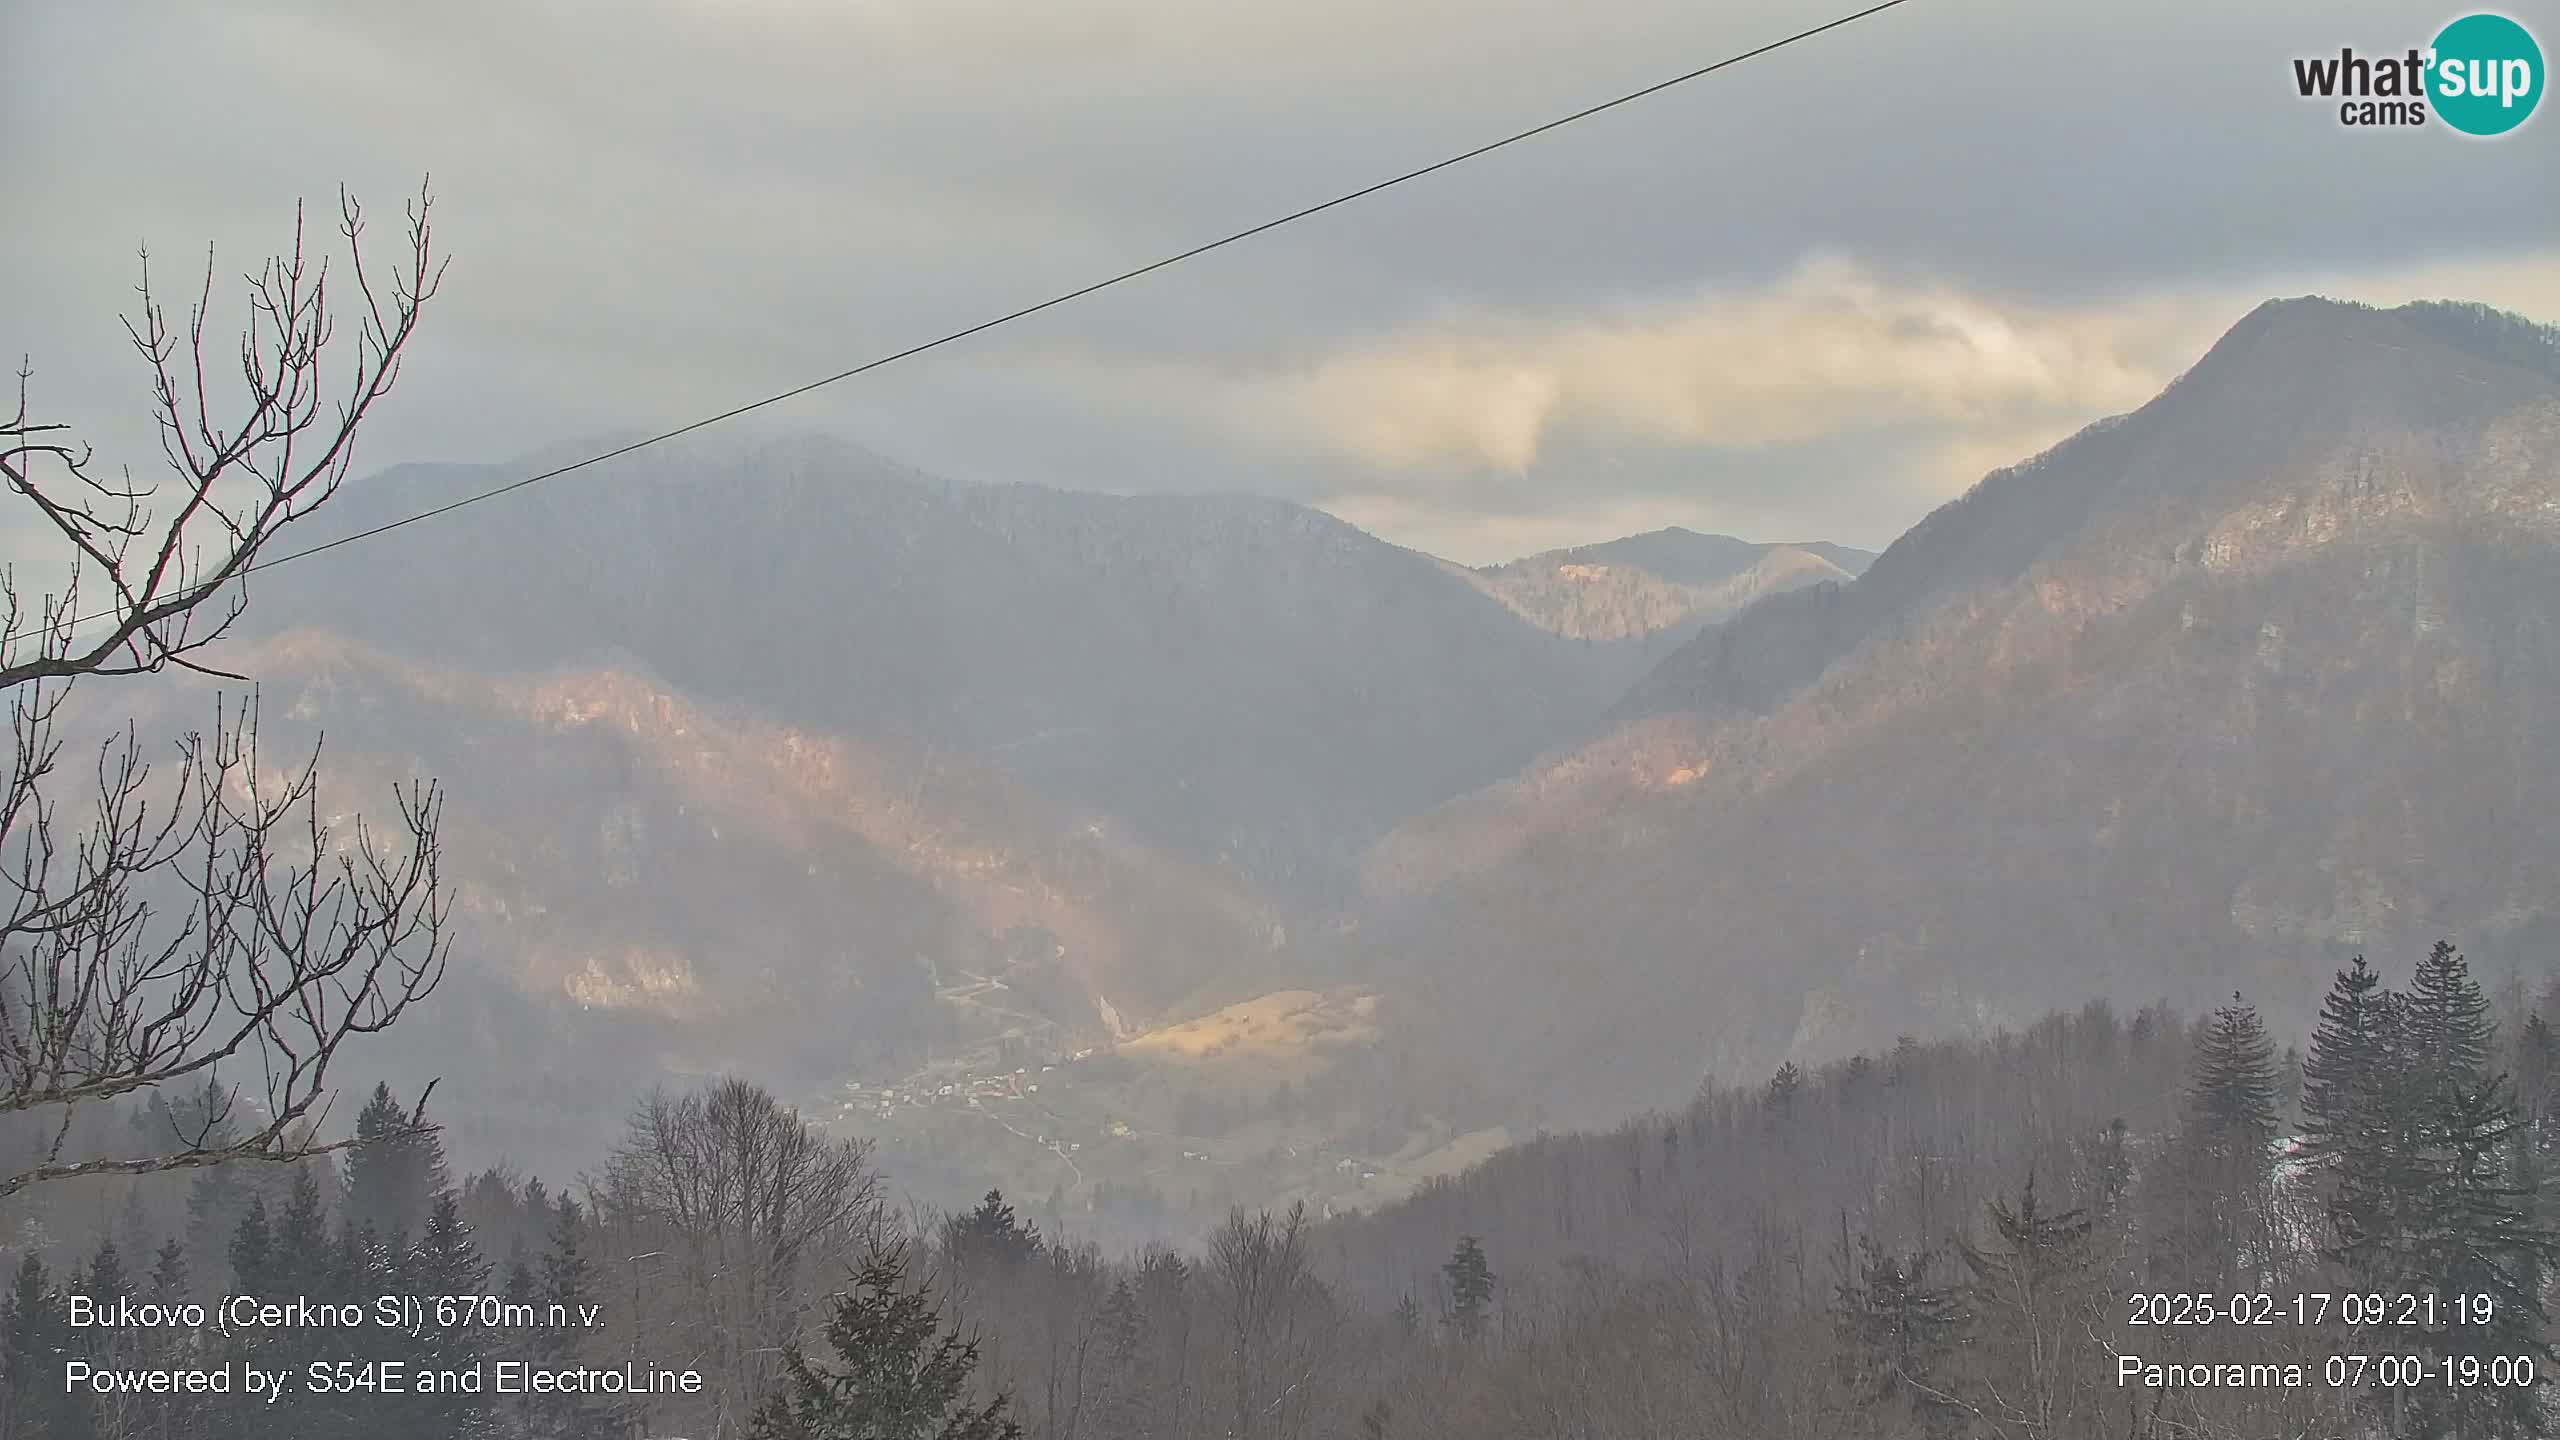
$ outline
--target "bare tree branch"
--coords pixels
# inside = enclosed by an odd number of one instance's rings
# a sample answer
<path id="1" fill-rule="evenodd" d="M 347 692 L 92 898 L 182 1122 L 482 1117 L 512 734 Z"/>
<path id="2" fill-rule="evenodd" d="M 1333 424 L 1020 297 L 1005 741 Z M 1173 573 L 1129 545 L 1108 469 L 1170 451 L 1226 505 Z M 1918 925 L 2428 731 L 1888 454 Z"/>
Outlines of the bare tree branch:
<path id="1" fill-rule="evenodd" d="M 47 1111 L 50 1136 L 35 1159 L 0 1177 L 0 1199 L 51 1180 L 313 1156 L 348 1144 L 316 1140 L 331 1068 L 346 1040 L 387 1029 L 442 979 L 449 906 L 439 873 L 441 792 L 432 782 L 396 787 L 391 825 L 323 823 L 317 803 L 319 752 L 279 775 L 260 768 L 256 695 L 217 702 L 214 730 L 181 738 L 171 770 L 155 776 L 131 725 L 99 746 L 92 776 L 65 772 L 60 721 L 76 680 L 175 669 L 240 680 L 199 657 L 235 623 L 246 600 L 241 580 L 278 533 L 331 499 L 349 471 L 356 428 L 390 388 L 421 308 L 439 284 L 424 187 L 408 211 L 406 263 L 378 283 L 365 269 L 361 207 L 341 191 L 340 230 L 350 249 L 362 324 L 351 358 L 333 344 L 325 258 L 307 255 L 299 212 L 292 248 L 247 277 L 251 318 L 237 356 L 247 393 L 236 422 L 218 425 L 205 351 L 212 260 L 181 337 L 154 296 L 147 251 L 129 338 L 150 369 L 161 442 L 175 485 L 104 479 L 61 424 L 33 420 L 24 364 L 13 415 L 0 424 L 0 483 L 69 547 L 62 589 L 26 598 L 13 571 L 0 571 L 0 689 L 8 698 L 10 765 L 0 785 L 0 1114 Z M 81 1108 L 177 1084 L 207 1095 L 140 1154 L 67 1155 Z"/>

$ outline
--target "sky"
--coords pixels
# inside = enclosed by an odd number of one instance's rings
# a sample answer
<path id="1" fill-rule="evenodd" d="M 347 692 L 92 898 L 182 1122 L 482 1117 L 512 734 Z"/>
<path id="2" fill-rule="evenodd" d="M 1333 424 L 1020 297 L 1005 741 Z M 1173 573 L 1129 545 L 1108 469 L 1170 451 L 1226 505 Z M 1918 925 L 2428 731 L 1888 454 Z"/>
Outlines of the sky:
<path id="1" fill-rule="evenodd" d="M 2429 128 L 2358 130 L 2292 92 L 2292 57 L 2407 50 L 2462 11 L 2348 0 L 2092 5 L 2036 0 L 1913 0 L 1869 20 L 777 408 L 739 431 L 821 430 L 950 477 L 1111 492 L 1246 491 L 1314 504 L 1391 540 L 1472 564 L 1664 526 L 1879 547 L 1979 477 L 2154 394 L 2255 303 L 2276 295 L 2476 299 L 2560 322 L 2560 116 L 2491 142 Z M 960 328 L 1834 18 L 1856 0 L 612 0 L 223 0 L 0 0 L 0 179 L 16 202 L 0 240 L 0 348 L 29 359 L 34 404 L 143 477 L 159 466 L 146 378 L 121 331 L 144 243 L 167 278 L 215 250 L 214 330 L 243 324 L 240 273 L 288 238 L 298 199 L 321 236 L 343 182 L 395 242 L 400 204 L 431 173 L 437 241 L 452 263 L 391 397 L 362 433 L 359 472 L 417 459 L 504 463 L 597 435 L 669 428 Z M 2560 2 L 2508 6 L 2560 52 Z M 504 499 L 430 523 L 504 525 Z M 611 503 L 609 466 L 561 479 Z"/>

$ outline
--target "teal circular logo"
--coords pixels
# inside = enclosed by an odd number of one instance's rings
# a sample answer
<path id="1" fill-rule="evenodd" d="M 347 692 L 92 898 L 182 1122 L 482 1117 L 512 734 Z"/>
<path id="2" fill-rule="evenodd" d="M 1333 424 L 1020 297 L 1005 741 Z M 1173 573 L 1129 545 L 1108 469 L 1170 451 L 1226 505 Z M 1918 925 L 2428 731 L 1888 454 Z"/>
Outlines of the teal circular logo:
<path id="1" fill-rule="evenodd" d="M 2434 39 L 2426 75 L 2427 98 L 2437 115 L 2454 129 L 2473 136 L 2497 136 L 2517 128 L 2533 113 L 2545 87 L 2545 58 L 2533 36 L 2519 22 L 2502 15 L 2485 13 L 2469 15 L 2448 25 Z"/>

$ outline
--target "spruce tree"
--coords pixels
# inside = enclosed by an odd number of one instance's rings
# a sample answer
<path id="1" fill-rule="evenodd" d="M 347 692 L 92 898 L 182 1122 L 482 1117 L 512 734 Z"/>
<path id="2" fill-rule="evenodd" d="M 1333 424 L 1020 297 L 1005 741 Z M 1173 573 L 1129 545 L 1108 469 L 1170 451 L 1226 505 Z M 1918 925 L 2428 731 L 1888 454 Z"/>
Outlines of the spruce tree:
<path id="1" fill-rule="evenodd" d="M 0 1412 L 0 1434 L 31 1433 L 37 1407 L 54 1387 L 49 1276 L 39 1253 L 31 1249 L 24 1254 L 13 1276 L 4 1312 L 0 1312 L 0 1389 L 6 1410 Z"/>
<path id="2" fill-rule="evenodd" d="M 484 1294 L 490 1266 L 477 1248 L 470 1225 L 461 1217 L 458 1196 L 450 1188 L 437 1195 L 406 1262 L 405 1286 L 431 1309 L 440 1297 Z M 424 1427 L 418 1433 L 457 1440 L 492 1433 L 494 1414 L 486 1396 L 454 1393 L 422 1398 L 415 1412 Z M 484 1336 L 477 1325 L 467 1322 L 450 1326 L 431 1324 L 415 1347 L 416 1364 L 440 1371 L 466 1372 L 478 1366 L 485 1356 Z"/>
<path id="3" fill-rule="evenodd" d="M 357 1232 L 358 1269 L 365 1287 L 378 1293 L 404 1293 L 408 1288 L 409 1248 L 395 1237 L 384 1237 L 367 1224 Z"/>
<path id="4" fill-rule="evenodd" d="M 1956 1340 L 1962 1316 L 1951 1288 L 1931 1282 L 1932 1256 L 1925 1252 L 1907 1255 L 1888 1253 L 1870 1237 L 1861 1236 L 1850 1274 L 1838 1287 L 1836 1316 L 1853 1363 L 1853 1383 L 1862 1403 L 1911 1407 L 1930 1425 L 1945 1420 L 1945 1382 L 1939 1372 Z"/>
<path id="5" fill-rule="evenodd" d="M 1765 1107 L 1780 1120 L 1792 1115 L 1804 1086 L 1804 1076 L 1801 1068 L 1791 1061 L 1782 1063 L 1774 1073 L 1764 1089 L 1763 1099 Z"/>
<path id="6" fill-rule="evenodd" d="M 535 1305 L 539 1291 L 539 1282 L 530 1260 L 520 1247 L 507 1266 L 499 1293 L 503 1301 L 512 1306 L 531 1307 Z"/>
<path id="7" fill-rule="evenodd" d="M 2407 994 L 2406 1030 L 2412 1060 L 2429 1080 L 2429 1090 L 2440 1093 L 2452 1087 L 2476 1086 L 2488 1078 L 2495 1034 L 2488 1001 L 2463 958 L 2449 942 L 2439 940 L 2417 967 Z"/>
<path id="8" fill-rule="evenodd" d="M 363 1232 L 356 1227 L 351 1218 L 342 1216 L 330 1245 L 325 1268 L 325 1290 L 341 1300 L 366 1301 L 388 1292 L 389 1287 L 375 1284 L 369 1270 L 367 1249 Z"/>
<path id="9" fill-rule="evenodd" d="M 951 1272 L 950 1281 L 955 1292 L 966 1295 L 989 1286 L 1009 1283 L 1021 1275 L 1027 1264 L 1041 1253 L 1045 1244 L 1037 1227 L 1018 1219 L 1013 1208 L 997 1190 L 990 1190 L 975 1210 L 946 1220 L 942 1228 L 942 1250 Z"/>
<path id="10" fill-rule="evenodd" d="M 2407 1275 L 2409 1215 L 2428 1179 L 2424 1162 L 2426 1105 L 2408 1001 L 2392 992 L 2367 985 L 2360 1001 L 2359 1030 L 2316 1035 L 2310 1070 L 2317 1070 L 2322 1088 L 2305 1092 L 2311 1138 L 2324 1173 L 2330 1238 L 2322 1251 L 2358 1289 L 2379 1294 L 2396 1288 Z M 2342 973 L 2340 987 L 2348 986 L 2353 972 Z"/>
<path id="11" fill-rule="evenodd" d="M 128 1182 L 123 1188 L 123 1196 L 112 1232 L 122 1256 L 131 1262 L 138 1262 L 152 1252 L 158 1234 L 143 1198 L 144 1184 L 137 1180 Z"/>
<path id="12" fill-rule="evenodd" d="M 1156 1389 L 1150 1371 L 1146 1318 L 1132 1285 L 1124 1278 L 1113 1287 L 1098 1317 L 1101 1374 L 1095 1420 L 1102 1433 L 1117 1436 L 1140 1436 L 1154 1433 L 1157 1428 L 1153 1412 Z"/>
<path id="13" fill-rule="evenodd" d="M 543 1326 L 531 1342 L 544 1363 L 558 1368 L 578 1363 L 587 1353 L 586 1311 L 595 1302 L 593 1268 L 585 1252 L 586 1223 L 580 1206 L 566 1193 L 546 1208 L 551 1218 L 537 1274 L 537 1303 Z M 531 1412 L 534 1440 L 599 1440 L 620 1434 L 608 1405 L 597 1398 L 571 1393 L 536 1397 Z"/>
<path id="14" fill-rule="evenodd" d="M 1460 1239 L 1450 1260 L 1441 1268 L 1449 1291 L 1445 1319 L 1451 1330 L 1470 1342 L 1480 1337 L 1488 1319 L 1495 1281 L 1479 1239 L 1470 1234 Z"/>
<path id="15" fill-rule="evenodd" d="M 104 1303 L 132 1293 L 133 1287 L 114 1240 L 110 1238 L 101 1241 L 86 1271 L 76 1281 L 78 1290 Z"/>
<path id="16" fill-rule="evenodd" d="M 2276 1131 L 2274 1046 L 2256 1012 L 2235 994 L 2233 1003 L 2217 1010 L 2199 1038 L 2182 1102 L 2179 1126 L 2151 1186 L 2152 1256 L 2155 1283 L 2229 1292 L 2272 1284 L 2275 1272 L 2271 1147 Z"/>
<path id="17" fill-rule="evenodd" d="M 554 1208 L 540 1267 L 540 1297 L 546 1309 L 557 1305 L 563 1315 L 574 1319 L 589 1302 L 593 1283 L 592 1267 L 584 1251 L 585 1220 L 580 1208 L 573 1199 L 564 1194 Z"/>
<path id="18" fill-rule="evenodd" d="M 411 1283 L 421 1294 L 463 1295 L 480 1293 L 489 1275 L 489 1266 L 473 1239 L 472 1227 L 462 1218 L 457 1195 L 448 1189 L 436 1196 L 419 1238 L 409 1251 L 408 1271 Z"/>
<path id="19" fill-rule="evenodd" d="M 253 1195 L 232 1234 L 227 1251 L 234 1286 L 243 1294 L 264 1295 L 275 1293 L 273 1265 L 273 1238 L 264 1198 Z"/>
<path id="20" fill-rule="evenodd" d="M 901 1259 L 883 1250 L 867 1257 L 851 1290 L 837 1297 L 823 1329 L 832 1364 L 814 1365 L 796 1343 L 786 1349 L 781 1387 L 756 1412 L 749 1432 L 753 1440 L 1021 1440 L 1021 1427 L 1004 1417 L 1009 1404 L 1003 1396 L 975 1408 L 964 1399 L 978 1361 L 978 1343 L 942 1329 L 941 1319 L 923 1295 L 905 1286 Z"/>
<path id="21" fill-rule="evenodd" d="M 1136 1294 L 1146 1322 L 1154 1357 L 1152 1371 L 1158 1386 L 1156 1409 L 1161 1435 L 1186 1434 L 1197 1392 L 1190 1343 L 1193 1299 L 1192 1273 L 1189 1264 L 1171 1248 L 1151 1247 L 1139 1265 Z"/>
<path id="22" fill-rule="evenodd" d="M 196 1421 L 203 1407 L 198 1397 L 179 1393 L 154 1397 L 143 1409 L 144 1421 L 140 1432 L 157 1440 L 197 1434 Z M 148 1282 L 151 1299 L 166 1304 L 183 1303 L 190 1295 L 190 1275 L 184 1247 L 174 1235 L 162 1243 L 155 1255 Z M 192 1355 L 200 1337 L 182 1335 L 161 1340 L 161 1352 L 173 1355 Z"/>
<path id="23" fill-rule="evenodd" d="M 66 1391 L 62 1367 L 71 1340 L 62 1293 L 55 1289 L 40 1256 L 32 1249 L 24 1255 L 11 1284 L 4 1313 L 0 1313 L 0 1428 L 14 1440 L 86 1440 L 96 1433 L 92 1407 L 86 1395 Z"/>
<path id="24" fill-rule="evenodd" d="M 2411 1250 L 2417 1273 L 2435 1302 L 2434 1314 L 2411 1335 L 2437 1375 L 2442 1361 L 2486 1363 L 2499 1357 L 2531 1356 L 2540 1377 L 2556 1359 L 2546 1339 L 2550 1320 L 2542 1300 L 2545 1268 L 2560 1252 L 2560 1243 L 2532 1211 L 2531 1196 L 2511 1177 L 2515 1119 L 2501 1080 L 2473 1088 L 2454 1088 L 2441 1102 L 2441 1167 L 2414 1218 Z M 2541 1393 L 2539 1387 L 2485 1384 L 2424 1387 L 2409 1417 L 2415 1436 L 2491 1440 L 2540 1435 Z"/>
<path id="25" fill-rule="evenodd" d="M 2555 1099 L 2560 1099 L 2560 1038 L 2539 1012 L 2527 1014 L 2517 1045 L 2515 1099 L 2518 1115 L 2520 1144 L 2537 1158 L 2547 1160 L 2554 1152 L 2556 1139 L 2560 1139 L 2560 1125 L 2555 1125 Z"/>
<path id="26" fill-rule="evenodd" d="M 305 1165 L 294 1168 L 285 1204 L 272 1223 L 267 1282 L 279 1296 L 296 1295 L 335 1299 L 330 1282 L 333 1265 L 333 1246 L 319 1180 L 312 1167 Z"/>
<path id="27" fill-rule="evenodd" d="M 361 1226 L 369 1225 L 395 1245 L 417 1232 L 435 1197 L 449 1186 L 440 1140 L 431 1132 L 418 1132 L 411 1115 L 384 1084 L 379 1084 L 356 1119 L 356 1144 L 346 1152 L 346 1211 Z"/>
<path id="28" fill-rule="evenodd" d="M 134 1287 L 114 1239 L 103 1239 L 87 1267 L 74 1278 L 71 1287 L 103 1305 L 133 1293 Z M 110 1329 L 81 1337 L 71 1351 L 104 1368 L 127 1368 L 140 1360 L 144 1344 L 162 1338 L 144 1332 Z M 139 1430 L 150 1407 L 146 1397 L 125 1393 L 89 1397 L 99 1430 L 108 1435 L 123 1436 Z"/>
<path id="29" fill-rule="evenodd" d="M 2381 1064 L 2389 994 L 2363 956 L 2357 956 L 2349 967 L 2338 972 L 2323 1003 L 2304 1067 L 2303 1115 L 2306 1147 L 2322 1170 L 2324 1184 L 2334 1202 L 2339 1196 L 2343 1169 L 2365 1157 L 2374 1144 L 2376 1085 Z"/>
<path id="30" fill-rule="evenodd" d="M 172 1303 L 182 1300 L 189 1292 L 189 1275 L 185 1249 L 177 1237 L 173 1236 L 164 1242 L 155 1255 L 151 1275 L 151 1294 L 155 1300 Z"/>
<path id="31" fill-rule="evenodd" d="M 210 1269 L 201 1278 L 210 1289 L 222 1283 L 221 1267 L 227 1264 L 229 1245 L 253 1195 L 238 1165 L 220 1165 L 199 1169 L 189 1183 L 185 1243 L 189 1253 Z"/>
<path id="32" fill-rule="evenodd" d="M 1966 1289 L 1967 1336 L 1964 1355 L 1976 1390 L 2002 1394 L 2013 1412 L 2042 1417 L 2040 1434 L 2075 1434 L 2063 1412 L 2063 1392 L 2075 1386 L 2086 1373 L 2066 1358 L 2099 1319 L 2092 1299 L 2092 1220 L 2078 1208 L 2054 1212 L 2044 1205 L 2031 1171 L 2015 1204 L 1996 1198 L 1985 1206 L 1991 1232 L 1981 1246 L 1959 1240 L 1959 1252 L 1971 1276 Z"/>

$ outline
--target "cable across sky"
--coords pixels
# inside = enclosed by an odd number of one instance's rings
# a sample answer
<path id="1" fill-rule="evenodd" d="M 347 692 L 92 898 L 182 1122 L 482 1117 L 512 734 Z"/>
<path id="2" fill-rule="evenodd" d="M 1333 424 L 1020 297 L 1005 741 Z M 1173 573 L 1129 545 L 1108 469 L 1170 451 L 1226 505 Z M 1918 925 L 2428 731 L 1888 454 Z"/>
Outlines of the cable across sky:
<path id="1" fill-rule="evenodd" d="M 1909 0 L 1884 1 L 1419 167 L 1290 212 L 1066 292 L 878 357 L 838 372 L 600 453 L 312 546 L 256 561 L 240 570 L 234 579 L 361 541 L 496 498 L 763 409 L 1069 303 L 1262 234 L 1379 193 L 1848 26 L 1904 4 Z M 108 611 L 75 620 L 75 626 L 115 615 Z"/>

